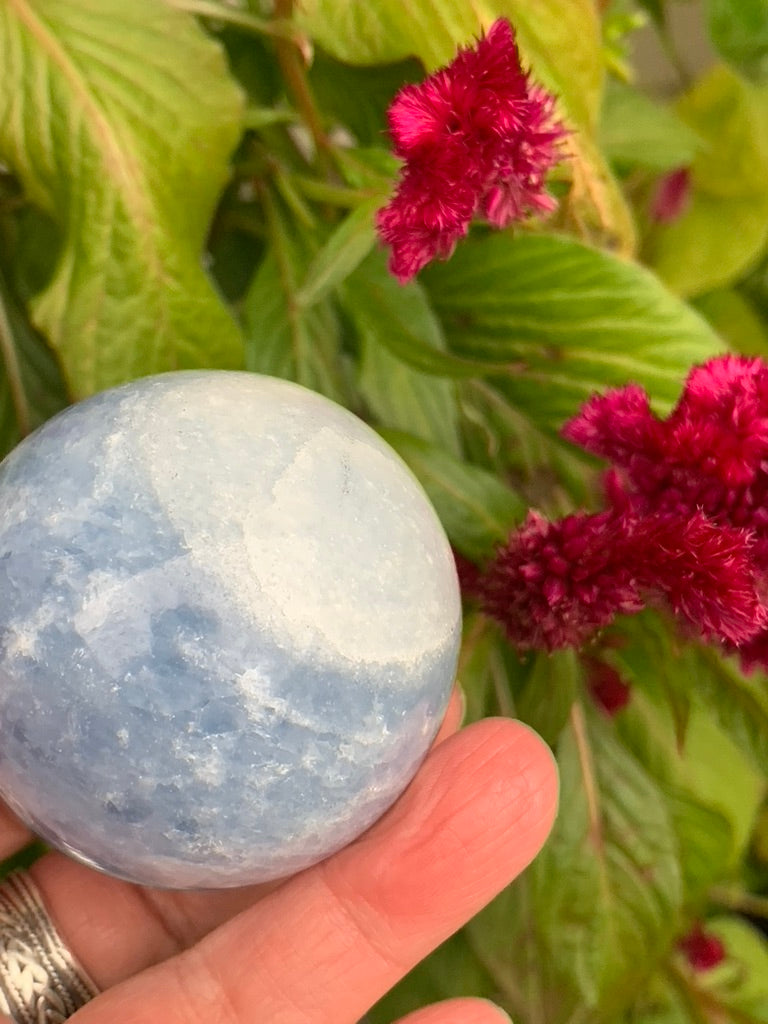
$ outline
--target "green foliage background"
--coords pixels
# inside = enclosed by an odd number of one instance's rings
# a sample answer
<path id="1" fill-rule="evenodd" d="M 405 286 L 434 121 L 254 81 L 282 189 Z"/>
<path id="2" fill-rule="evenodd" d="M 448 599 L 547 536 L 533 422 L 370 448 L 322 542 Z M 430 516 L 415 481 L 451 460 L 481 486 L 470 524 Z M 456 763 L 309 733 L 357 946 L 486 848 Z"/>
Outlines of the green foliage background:
<path id="1" fill-rule="evenodd" d="M 628 37 L 644 16 L 665 40 L 669 0 L 321 0 L 279 1 L 271 18 L 258 0 L 1 0 L 0 9 L 0 447 L 3 451 L 68 402 L 143 374 L 186 367 L 237 367 L 294 379 L 343 403 L 380 429 L 421 479 L 458 551 L 482 560 L 532 506 L 553 516 L 595 502 L 597 466 L 559 439 L 558 429 L 591 392 L 632 380 L 646 387 L 659 413 L 672 407 L 689 366 L 729 348 L 768 357 L 768 3 L 764 0 L 706 0 L 703 14 L 722 62 L 663 104 L 634 84 Z M 370 1016 L 382 1022 L 430 1000 L 458 994 L 487 995 L 506 1006 L 519 1024 L 756 1024 L 768 1022 L 768 945 L 751 920 L 768 918 L 768 692 L 764 675 L 745 676 L 715 652 L 679 639 L 658 613 L 619 622 L 602 641 L 602 655 L 632 683 L 631 704 L 610 722 L 592 705 L 585 683 L 586 664 L 576 653 L 518 656 L 489 622 L 469 613 L 460 671 L 471 717 L 514 714 L 538 728 L 556 751 L 563 783 L 561 813 L 547 849 L 521 879 L 410 976 Z M 435 265 L 404 288 L 391 278 L 373 232 L 373 214 L 391 191 L 397 164 L 387 149 L 385 110 L 398 87 L 437 67 L 500 14 L 510 17 L 533 75 L 554 91 L 573 137 L 553 183 L 561 208 L 551 221 L 493 235 L 478 226 L 449 263 Z M 648 204 L 661 174 L 683 166 L 691 168 L 691 202 L 672 224 L 652 223 Z M 676 945 L 697 918 L 723 939 L 729 957 L 712 972 L 694 973 Z"/>

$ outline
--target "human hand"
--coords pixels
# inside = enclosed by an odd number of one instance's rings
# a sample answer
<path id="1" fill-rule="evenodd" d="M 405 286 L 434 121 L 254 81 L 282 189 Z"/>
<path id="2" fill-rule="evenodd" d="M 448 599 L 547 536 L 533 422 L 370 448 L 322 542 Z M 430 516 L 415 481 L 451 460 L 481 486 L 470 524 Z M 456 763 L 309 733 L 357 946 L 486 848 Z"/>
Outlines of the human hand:
<path id="1" fill-rule="evenodd" d="M 409 788 L 392 809 L 357 841 L 325 861 L 293 877 L 268 886 L 210 892 L 184 892 L 147 889 L 104 876 L 56 852 L 46 854 L 29 870 L 63 939 L 101 991 L 69 1019 L 79 1024 L 354 1024 L 406 972 L 470 918 L 527 865 L 542 846 L 553 821 L 557 800 L 556 768 L 546 745 L 525 726 L 507 719 L 486 719 L 456 733 L 461 712 L 454 698 L 437 742 Z M 498 1010 L 484 1001 L 460 998 L 408 1015 L 407 1024 L 492 1024 L 502 1019 Z M 7 810 L 0 819 L 0 858 L 10 855 L 31 837 Z"/>

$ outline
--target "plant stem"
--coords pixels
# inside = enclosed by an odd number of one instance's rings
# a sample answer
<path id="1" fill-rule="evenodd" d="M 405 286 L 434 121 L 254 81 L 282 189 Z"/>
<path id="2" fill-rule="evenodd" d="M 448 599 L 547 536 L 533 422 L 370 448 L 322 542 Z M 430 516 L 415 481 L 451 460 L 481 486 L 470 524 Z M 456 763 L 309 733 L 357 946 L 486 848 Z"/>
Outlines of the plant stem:
<path id="1" fill-rule="evenodd" d="M 691 75 L 683 62 L 675 41 L 672 35 L 667 18 L 665 16 L 663 21 L 656 25 L 657 31 L 659 38 L 668 60 L 679 78 L 681 86 L 686 90 L 691 84 Z"/>
<path id="2" fill-rule="evenodd" d="M 723 907 L 737 912 L 764 919 L 768 919 L 768 897 L 754 894 L 726 886 L 714 886 L 709 891 L 709 897 L 711 901 Z"/>
<path id="3" fill-rule="evenodd" d="M 570 717 L 579 757 L 584 783 L 584 789 L 587 802 L 591 842 L 596 850 L 602 850 L 603 844 L 603 836 L 602 821 L 599 808 L 599 800 L 592 759 L 589 747 L 586 722 L 583 709 L 579 701 L 575 700 L 571 708 Z"/>
<path id="4" fill-rule="evenodd" d="M 294 185 L 305 195 L 309 198 L 344 208 L 353 208 L 370 199 L 376 194 L 373 190 L 355 189 L 323 182 L 297 174 L 291 174 L 290 178 Z"/>
<path id="5" fill-rule="evenodd" d="M 301 36 L 289 20 L 260 18 L 248 12 L 224 5 L 214 0 L 165 0 L 169 5 L 185 12 L 209 18 L 245 29 L 257 35 L 267 35 L 292 42 L 296 46 L 301 46 Z"/>
<path id="6" fill-rule="evenodd" d="M 276 204 L 268 186 L 256 184 L 260 193 L 269 235 L 271 239 L 281 287 L 284 296 L 288 325 L 297 383 L 310 386 L 305 377 L 304 369 L 307 364 L 307 340 L 302 318 L 302 313 L 295 298 L 297 287 L 291 261 Z"/>
<path id="7" fill-rule="evenodd" d="M 332 148 L 323 128 L 320 115 L 306 77 L 304 61 L 296 45 L 283 38 L 278 38 L 274 44 L 280 66 L 287 85 L 312 137 L 315 146 L 318 163 L 323 170 L 329 170 Z M 293 0 L 275 0 L 274 7 L 277 22 L 290 23 L 293 13 Z"/>
<path id="8" fill-rule="evenodd" d="M 14 408 L 19 429 L 21 435 L 25 436 L 32 431 L 32 417 L 23 382 L 22 372 L 13 338 L 13 332 L 8 311 L 9 296 L 4 278 L 0 272 L 0 354 L 5 364 L 6 371 L 11 398 Z"/>

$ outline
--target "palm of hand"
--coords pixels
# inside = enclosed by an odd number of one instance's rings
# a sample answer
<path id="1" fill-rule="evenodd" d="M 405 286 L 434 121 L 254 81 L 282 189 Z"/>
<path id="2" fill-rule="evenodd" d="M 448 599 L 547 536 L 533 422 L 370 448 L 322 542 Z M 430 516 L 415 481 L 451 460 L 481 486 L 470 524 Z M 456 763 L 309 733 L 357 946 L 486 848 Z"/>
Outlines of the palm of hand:
<path id="1" fill-rule="evenodd" d="M 405 973 L 481 908 L 532 860 L 549 832 L 557 803 L 556 771 L 546 746 L 525 727 L 508 720 L 485 720 L 456 734 L 460 712 L 454 699 L 437 742 L 413 783 L 393 808 L 359 840 L 321 864 L 274 885 L 213 892 L 178 892 L 144 889 L 98 874 L 56 852 L 44 855 L 31 869 L 60 933 L 102 993 L 69 1019 L 89 1024 L 353 1024 Z M 461 999 L 435 1006 L 409 1016 L 407 1024 L 489 1024 L 500 1019 L 498 1010 L 482 1000 Z M 24 827 L 6 811 L 0 818 L 0 855 L 7 856 L 30 839 Z"/>

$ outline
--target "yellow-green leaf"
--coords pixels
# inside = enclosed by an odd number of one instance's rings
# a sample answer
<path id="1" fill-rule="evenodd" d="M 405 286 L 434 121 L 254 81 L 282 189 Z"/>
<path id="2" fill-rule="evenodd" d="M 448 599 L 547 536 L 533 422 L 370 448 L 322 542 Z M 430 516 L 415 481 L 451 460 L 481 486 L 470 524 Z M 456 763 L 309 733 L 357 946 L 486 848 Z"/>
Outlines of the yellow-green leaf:
<path id="1" fill-rule="evenodd" d="M 34 305 L 35 320 L 59 353 L 71 391 L 78 397 L 145 373 L 185 367 L 239 365 L 242 357 L 239 331 L 203 271 L 201 253 L 212 212 L 228 174 L 227 160 L 240 132 L 242 96 L 228 73 L 221 48 L 204 34 L 192 17 L 156 0 L 6 0 L 0 7 L 0 153 L 22 182 L 30 199 L 51 214 L 62 228 L 63 243 L 51 281 Z"/>
<path id="2" fill-rule="evenodd" d="M 728 284 L 739 277 L 756 259 L 764 248 L 768 239 L 768 90 L 751 86 L 723 67 L 718 67 L 696 84 L 678 106 L 678 114 L 702 138 L 702 146 L 692 164 L 690 208 L 676 222 L 654 226 L 646 242 L 646 258 L 671 288 L 683 295 L 696 295 Z"/>

